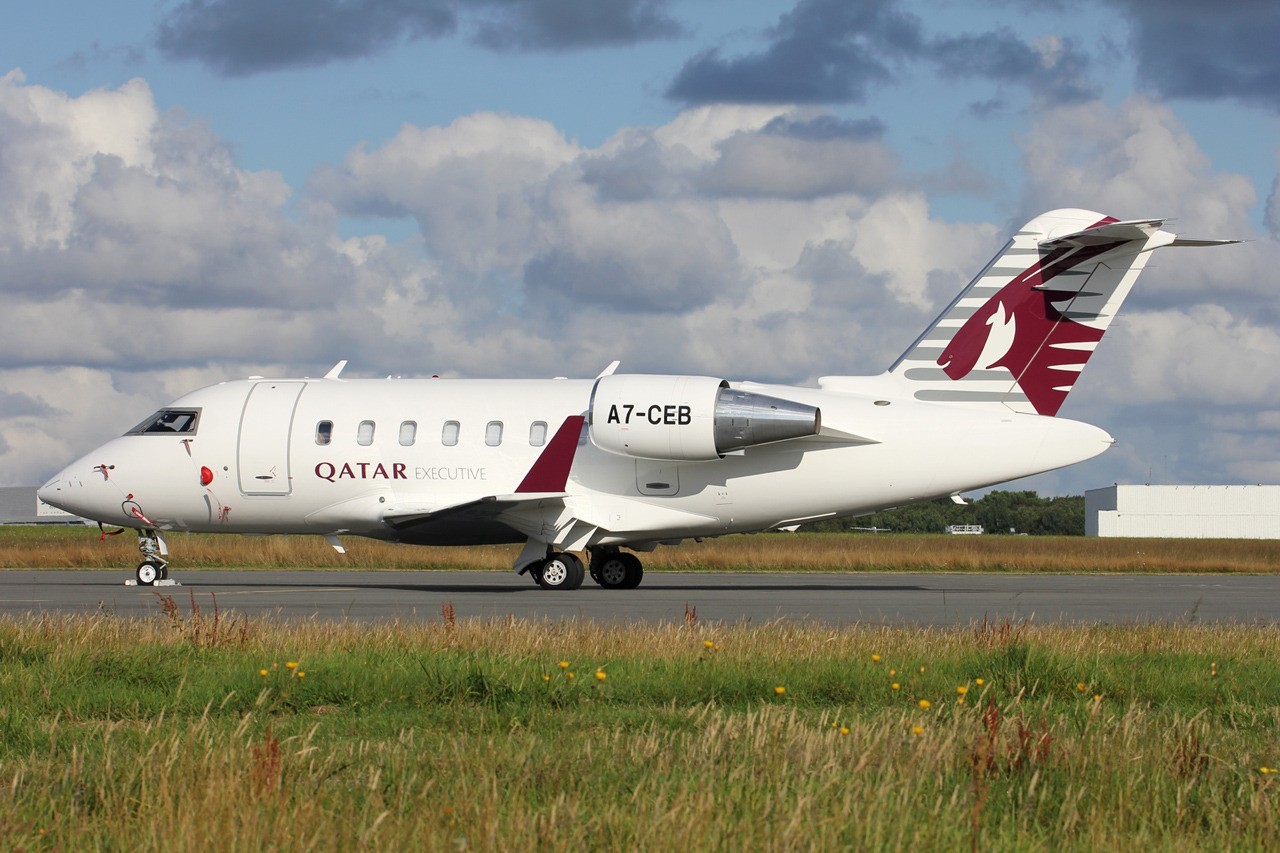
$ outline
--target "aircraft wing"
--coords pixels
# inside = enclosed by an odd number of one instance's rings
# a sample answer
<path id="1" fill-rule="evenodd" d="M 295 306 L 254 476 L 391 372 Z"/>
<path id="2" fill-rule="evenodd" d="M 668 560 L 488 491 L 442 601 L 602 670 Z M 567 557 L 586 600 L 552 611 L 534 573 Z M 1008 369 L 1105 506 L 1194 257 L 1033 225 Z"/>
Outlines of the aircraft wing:
<path id="1" fill-rule="evenodd" d="M 511 510 L 526 509 L 543 509 L 564 506 L 564 498 L 569 497 L 567 492 L 553 492 L 537 493 L 531 492 L 502 495 L 492 495 L 448 505 L 428 508 L 408 506 L 390 509 L 383 517 L 383 521 L 394 530 L 405 532 L 446 522 L 474 524 L 498 521 L 500 515 Z"/>

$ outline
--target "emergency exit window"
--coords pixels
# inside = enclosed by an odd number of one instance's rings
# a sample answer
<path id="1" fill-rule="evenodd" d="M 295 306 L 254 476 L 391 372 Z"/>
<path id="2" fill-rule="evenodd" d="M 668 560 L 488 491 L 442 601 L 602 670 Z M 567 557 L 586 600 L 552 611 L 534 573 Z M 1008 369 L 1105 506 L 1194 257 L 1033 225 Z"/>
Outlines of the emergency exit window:
<path id="1" fill-rule="evenodd" d="M 357 443 L 362 446 L 368 446 L 373 443 L 375 431 L 375 422 L 369 420 L 360 422 L 357 432 Z"/>

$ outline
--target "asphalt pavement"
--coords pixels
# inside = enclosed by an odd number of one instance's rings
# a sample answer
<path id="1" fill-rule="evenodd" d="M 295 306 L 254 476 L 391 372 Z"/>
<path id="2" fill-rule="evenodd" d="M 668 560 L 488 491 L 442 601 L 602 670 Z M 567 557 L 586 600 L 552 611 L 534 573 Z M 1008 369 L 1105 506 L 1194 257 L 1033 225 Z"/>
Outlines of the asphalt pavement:
<path id="1" fill-rule="evenodd" d="M 648 573 L 638 590 L 604 590 L 588 581 L 577 591 L 544 591 L 526 577 L 491 572 L 279 571 L 204 571 L 176 569 L 173 577 L 182 585 L 150 588 L 124 585 L 131 573 L 119 571 L 0 570 L 0 614 L 10 616 L 104 612 L 133 617 L 161 614 L 162 596 L 171 596 L 184 613 L 194 601 L 202 609 L 258 616 L 362 622 L 441 619 L 442 608 L 450 603 L 457 617 L 592 620 L 605 623 L 683 622 L 686 611 L 695 611 L 699 620 L 760 624 L 776 620 L 814 621 L 836 625 L 858 623 L 955 627 L 984 619 L 1029 619 L 1035 624 L 1109 623 L 1114 624 L 1199 622 L 1273 624 L 1280 620 L 1280 576 L 1154 575 L 879 574 Z"/>

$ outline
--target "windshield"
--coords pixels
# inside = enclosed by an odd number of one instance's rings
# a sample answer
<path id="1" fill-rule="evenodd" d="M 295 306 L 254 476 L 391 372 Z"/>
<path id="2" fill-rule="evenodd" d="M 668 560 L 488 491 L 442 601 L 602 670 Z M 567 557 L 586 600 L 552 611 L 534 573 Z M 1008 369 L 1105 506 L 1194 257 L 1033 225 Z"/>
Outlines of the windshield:
<path id="1" fill-rule="evenodd" d="M 201 409 L 163 409 L 148 418 L 126 433 L 128 435 L 151 434 L 169 434 L 180 433 L 190 435 L 195 435 Z"/>

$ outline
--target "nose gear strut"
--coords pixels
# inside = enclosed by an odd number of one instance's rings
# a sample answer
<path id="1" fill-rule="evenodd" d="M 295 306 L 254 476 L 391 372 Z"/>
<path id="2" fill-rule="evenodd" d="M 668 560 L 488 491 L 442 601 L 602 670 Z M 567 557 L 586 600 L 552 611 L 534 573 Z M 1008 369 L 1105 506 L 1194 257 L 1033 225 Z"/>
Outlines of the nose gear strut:
<path id="1" fill-rule="evenodd" d="M 136 585 L 141 586 L 164 585 L 178 585 L 176 581 L 169 580 L 168 561 L 163 557 L 168 551 L 156 529 L 138 529 L 139 540 L 138 547 L 143 558 L 136 568 Z"/>

